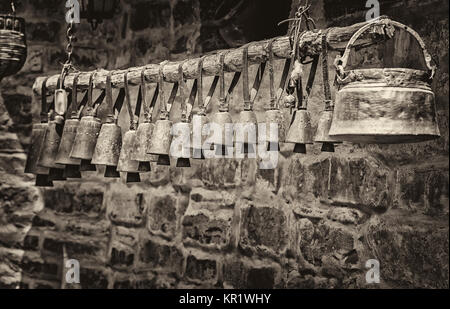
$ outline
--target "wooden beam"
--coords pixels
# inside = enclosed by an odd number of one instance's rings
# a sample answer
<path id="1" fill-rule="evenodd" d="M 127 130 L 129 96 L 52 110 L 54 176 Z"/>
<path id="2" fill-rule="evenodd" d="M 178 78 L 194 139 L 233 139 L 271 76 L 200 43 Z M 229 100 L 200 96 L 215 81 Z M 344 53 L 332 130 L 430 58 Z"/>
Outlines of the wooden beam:
<path id="1" fill-rule="evenodd" d="M 204 76 L 211 76 L 219 74 L 219 56 L 221 52 L 225 52 L 225 72 L 234 72 L 241 71 L 242 67 L 242 48 L 236 49 L 222 50 L 206 55 L 203 66 L 203 72 Z M 363 22 L 345 27 L 336 27 L 327 29 L 327 42 L 330 50 L 338 51 L 342 51 L 348 41 L 355 32 L 368 22 Z M 200 58 L 196 58 L 181 62 L 168 62 L 163 69 L 165 81 L 170 82 L 175 82 L 179 79 L 178 74 L 178 66 L 182 62 L 184 78 L 189 79 L 195 79 L 197 75 L 198 62 Z M 324 30 L 316 30 L 308 31 L 303 34 L 299 49 L 301 56 L 313 56 L 321 53 L 321 40 Z M 143 67 L 135 67 L 129 69 L 128 81 L 130 85 L 136 85 L 140 83 L 140 78 L 141 72 L 145 67 L 145 73 L 146 81 L 153 84 L 157 81 L 159 69 L 159 64 L 150 64 Z M 269 40 L 249 43 L 249 64 L 257 64 L 267 61 L 268 55 L 266 50 Z M 291 51 L 290 41 L 288 36 L 275 38 L 273 45 L 274 57 L 277 59 L 289 58 Z M 115 70 L 112 75 L 112 79 L 113 87 L 122 89 L 124 81 L 124 73 L 128 70 Z M 105 88 L 106 75 L 109 72 L 105 70 L 98 70 L 94 78 L 94 87 L 100 89 Z M 82 72 L 79 78 L 78 85 L 79 88 L 87 88 L 90 74 L 90 72 Z M 53 75 L 47 80 L 46 87 L 51 91 L 55 89 L 57 83 L 58 75 Z M 38 77 L 33 85 L 33 89 L 35 93 L 40 95 L 41 87 L 44 77 Z M 69 74 L 66 78 L 64 84 L 66 88 L 71 88 L 73 81 L 74 74 Z M 362 40 L 358 41 L 361 45 L 371 41 L 367 36 L 361 36 Z"/>

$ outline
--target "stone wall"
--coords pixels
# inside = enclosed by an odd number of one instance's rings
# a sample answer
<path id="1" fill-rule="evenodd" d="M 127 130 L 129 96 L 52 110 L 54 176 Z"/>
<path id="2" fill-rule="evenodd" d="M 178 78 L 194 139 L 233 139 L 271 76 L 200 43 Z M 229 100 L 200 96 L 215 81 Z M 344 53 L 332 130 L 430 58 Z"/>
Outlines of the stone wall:
<path id="1" fill-rule="evenodd" d="M 0 288 L 60 288 L 63 275 L 63 247 L 67 258 L 80 260 L 81 284 L 69 287 L 96 288 L 379 288 L 448 288 L 449 169 L 448 100 L 448 1 L 382 1 L 381 12 L 412 27 L 423 37 L 431 54 L 440 65 L 433 83 L 442 137 L 435 141 L 418 144 L 378 146 L 340 145 L 333 154 L 320 153 L 319 145 L 309 146 L 307 155 L 292 154 L 290 146 L 283 147 L 276 170 L 259 170 L 256 160 L 244 159 L 192 160 L 192 168 L 184 169 L 152 166 L 153 172 L 143 175 L 141 184 L 126 185 L 123 180 L 104 180 L 102 169 L 96 173 L 84 173 L 82 181 L 68 181 L 47 189 L 34 188 L 32 176 L 23 174 L 26 149 L 30 143 L 32 121 L 38 121 L 40 99 L 33 96 L 31 86 L 37 76 L 57 73 L 64 58 L 65 30 L 63 1 L 20 1 L 18 13 L 27 19 L 28 59 L 22 71 L 1 81 L 0 90 Z M 76 66 L 83 70 L 97 68 L 121 68 L 170 59 L 183 59 L 201 52 L 224 47 L 247 36 L 233 40 L 204 25 L 214 11 L 210 0 L 165 1 L 121 0 L 120 11 L 112 21 L 105 21 L 94 33 L 86 22 L 77 27 Z M 365 18 L 363 3 L 344 9 L 340 1 L 321 0 L 313 2 L 313 15 L 320 27 L 352 24 Z M 370 259 L 379 259 L 381 269 L 381 284 L 365 284 L 366 261 Z M 315 127 L 323 99 L 320 69 L 310 105 Z M 260 122 L 264 119 L 264 105 L 268 100 L 268 80 L 266 76 L 255 106 Z M 242 91 L 239 86 L 232 100 L 232 112 L 236 116 L 241 106 Z M 120 120 L 123 130 L 127 129 L 127 117 L 124 112 Z M 277 61 L 276 70 L 278 80 L 283 63 Z M 217 103 L 213 102 L 209 114 L 217 111 Z M 174 120 L 179 116 L 179 110 L 175 109 Z"/>

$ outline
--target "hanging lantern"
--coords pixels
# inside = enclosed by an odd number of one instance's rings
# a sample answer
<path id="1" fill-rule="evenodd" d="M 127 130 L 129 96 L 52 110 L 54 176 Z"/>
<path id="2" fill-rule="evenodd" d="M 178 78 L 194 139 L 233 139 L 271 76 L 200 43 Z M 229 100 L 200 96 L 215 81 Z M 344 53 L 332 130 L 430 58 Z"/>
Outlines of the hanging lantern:
<path id="1" fill-rule="evenodd" d="M 27 57 L 27 49 L 25 31 L 25 20 L 15 16 L 15 10 L 14 3 L 11 1 L 12 14 L 0 14 L 0 80 L 4 77 L 16 74 L 23 66 Z"/>
<path id="2" fill-rule="evenodd" d="M 104 20 L 113 18 L 118 2 L 117 0 L 80 0 L 80 17 L 88 20 L 94 30 L 97 28 L 98 24 L 101 24 Z"/>
<path id="3" fill-rule="evenodd" d="M 120 151 L 122 146 L 122 134 L 120 126 L 117 123 L 117 116 L 114 115 L 114 109 L 112 101 L 112 87 L 111 78 L 112 72 L 110 71 L 106 78 L 106 101 L 108 112 L 105 124 L 103 123 L 98 137 L 91 163 L 97 165 L 106 165 L 104 177 L 109 178 L 120 178 L 120 173 L 116 170 L 118 164 Z M 118 100 L 123 99 L 119 93 Z"/>
<path id="4" fill-rule="evenodd" d="M 338 72 L 337 81 L 340 87 L 336 97 L 336 104 L 329 136 L 346 141 L 361 143 L 393 144 L 425 141 L 438 138 L 440 135 L 438 127 L 434 94 L 431 88 L 431 83 L 436 68 L 431 63 L 431 57 L 428 53 L 422 40 L 414 30 L 400 23 L 386 19 L 381 19 L 364 26 L 355 33 L 349 41 L 342 57 L 336 61 Z M 360 35 L 372 27 L 381 25 L 393 33 L 395 27 L 405 30 L 417 40 L 423 52 L 428 71 L 405 68 L 378 68 L 345 70 L 353 45 Z"/>

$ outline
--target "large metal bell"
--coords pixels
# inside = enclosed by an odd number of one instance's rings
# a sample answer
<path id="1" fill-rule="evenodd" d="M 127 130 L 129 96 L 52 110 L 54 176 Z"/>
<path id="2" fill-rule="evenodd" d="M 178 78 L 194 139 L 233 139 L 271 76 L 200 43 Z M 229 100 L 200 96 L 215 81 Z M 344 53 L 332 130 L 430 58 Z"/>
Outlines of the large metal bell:
<path id="1" fill-rule="evenodd" d="M 96 170 L 95 166 L 91 162 L 94 152 L 98 136 L 101 129 L 102 124 L 100 119 L 91 115 L 89 115 L 81 118 L 81 119 L 74 142 L 70 155 L 70 158 L 81 159 L 80 171 L 94 171 Z"/>
<path id="2" fill-rule="evenodd" d="M 120 153 L 119 159 L 117 167 L 117 171 L 122 172 L 138 172 L 139 162 L 132 159 L 132 155 L 133 155 L 136 136 L 136 130 L 129 130 L 124 134 L 122 147 Z"/>
<path id="3" fill-rule="evenodd" d="M 343 142 L 336 139 L 330 136 L 329 133 L 332 122 L 333 112 L 332 110 L 324 110 L 321 114 L 318 123 L 316 134 L 314 140 L 314 142 L 318 143 L 322 143 L 322 152 L 334 152 L 334 144 L 341 143 Z"/>
<path id="4" fill-rule="evenodd" d="M 256 144 L 258 139 L 257 132 L 257 118 L 255 112 L 251 110 L 245 110 L 240 112 L 239 117 L 239 125 L 235 134 L 235 143 L 237 147 L 241 147 L 241 153 L 248 154 L 254 154 L 256 151 Z"/>
<path id="5" fill-rule="evenodd" d="M 213 115 L 212 120 L 211 118 L 211 123 L 221 129 L 221 134 L 213 134 L 211 139 L 212 141 L 212 146 L 214 146 L 216 151 L 216 155 L 228 155 L 228 148 L 233 146 L 233 128 L 232 124 L 233 124 L 232 118 L 229 112 L 225 111 L 219 111 Z M 215 127 L 211 127 L 211 131 L 213 131 Z"/>
<path id="6" fill-rule="evenodd" d="M 97 141 L 91 163 L 97 165 L 106 165 L 105 177 L 114 178 L 120 177 L 120 174 L 116 170 L 119 160 L 120 153 L 122 146 L 122 134 L 120 126 L 118 126 L 116 121 L 110 117 L 107 122 L 102 125 Z"/>
<path id="7" fill-rule="evenodd" d="M 170 165 L 170 158 L 169 156 L 172 139 L 171 129 L 172 125 L 172 121 L 165 119 L 159 119 L 155 124 L 154 130 L 152 136 L 150 140 L 149 147 L 147 152 L 153 155 L 158 155 L 158 165 Z"/>
<path id="8" fill-rule="evenodd" d="M 67 178 L 80 178 L 81 176 L 79 168 L 81 161 L 80 159 L 75 159 L 70 157 L 70 154 L 77 131 L 80 121 L 77 119 L 68 119 L 65 123 L 55 163 L 65 165 L 65 174 Z"/>
<path id="9" fill-rule="evenodd" d="M 313 137 L 311 125 L 311 120 L 309 112 L 305 109 L 299 109 L 294 112 L 292 121 L 285 142 L 295 144 L 294 148 L 294 152 L 299 153 L 306 153 L 306 144 L 313 144 Z"/>
<path id="10" fill-rule="evenodd" d="M 24 172 L 39 175 L 48 175 L 49 171 L 49 168 L 39 166 L 38 161 L 44 141 L 46 132 L 48 125 L 47 123 L 36 123 L 38 124 L 33 124 L 31 141 L 32 143 L 30 147 L 27 155 L 27 159 Z"/>
<path id="11" fill-rule="evenodd" d="M 155 125 L 150 122 L 145 122 L 141 124 L 140 123 L 136 131 L 135 145 L 133 154 L 132 159 L 139 162 L 138 172 L 151 172 L 151 167 L 150 162 L 156 162 L 158 159 L 158 157 L 147 153 L 148 148 L 151 140 Z"/>

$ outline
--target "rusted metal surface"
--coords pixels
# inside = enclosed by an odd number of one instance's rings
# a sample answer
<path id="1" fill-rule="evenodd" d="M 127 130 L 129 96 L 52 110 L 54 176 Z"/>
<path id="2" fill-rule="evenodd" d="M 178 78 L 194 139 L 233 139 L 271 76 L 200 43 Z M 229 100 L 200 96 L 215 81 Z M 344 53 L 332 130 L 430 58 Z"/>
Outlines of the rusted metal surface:
<path id="1" fill-rule="evenodd" d="M 93 116 L 86 116 L 81 119 L 70 155 L 73 159 L 74 158 L 85 160 L 91 160 L 93 156 L 96 144 L 102 125 L 100 119 Z"/>
<path id="2" fill-rule="evenodd" d="M 286 141 L 287 143 L 300 144 L 313 144 L 313 135 L 311 125 L 311 118 L 309 112 L 305 109 L 295 110 L 295 112 L 293 115 L 293 120 L 291 125 L 287 134 Z"/>
<path id="3" fill-rule="evenodd" d="M 70 155 L 75 138 L 80 121 L 77 119 L 70 119 L 65 121 L 65 123 L 60 143 L 58 153 L 56 157 L 56 163 L 64 165 L 78 165 L 81 163 L 80 159 L 71 158 Z"/>
<path id="4" fill-rule="evenodd" d="M 117 166 L 122 145 L 122 135 L 121 128 L 114 122 L 112 123 L 106 123 L 102 125 L 97 141 L 94 152 L 91 162 L 93 164 L 100 165 Z"/>
<path id="5" fill-rule="evenodd" d="M 123 139 L 122 148 L 120 152 L 120 155 L 117 167 L 117 171 L 122 172 L 138 173 L 139 164 L 138 161 L 132 159 L 132 154 L 133 156 L 136 134 L 136 130 L 129 130 L 124 134 Z"/>
<path id="6" fill-rule="evenodd" d="M 38 165 L 47 168 L 64 169 L 64 165 L 60 165 L 55 162 L 58 151 L 63 129 L 63 127 L 57 124 L 53 121 L 50 121 L 48 124 L 43 144 L 40 155 L 39 154 Z"/>

